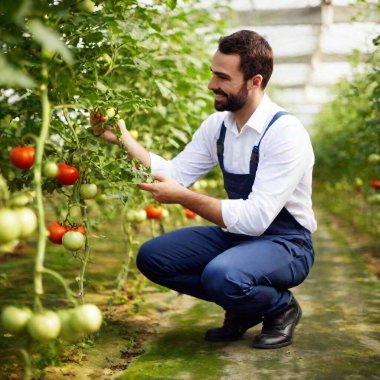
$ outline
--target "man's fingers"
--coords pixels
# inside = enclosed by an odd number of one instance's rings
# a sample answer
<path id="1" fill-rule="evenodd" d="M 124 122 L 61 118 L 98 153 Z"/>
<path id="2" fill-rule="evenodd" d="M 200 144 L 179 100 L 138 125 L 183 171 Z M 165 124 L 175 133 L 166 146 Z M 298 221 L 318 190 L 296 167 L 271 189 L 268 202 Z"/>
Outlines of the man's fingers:
<path id="1" fill-rule="evenodd" d="M 142 183 L 139 185 L 140 189 L 148 191 L 150 191 L 150 192 L 154 190 L 154 184 Z"/>
<path id="2" fill-rule="evenodd" d="M 103 134 L 104 130 L 105 129 L 99 126 L 96 127 L 92 127 L 93 132 L 95 136 L 101 136 L 99 135 Z"/>
<path id="3" fill-rule="evenodd" d="M 168 177 L 165 176 L 155 172 L 153 172 L 151 173 L 153 178 L 161 182 L 168 180 Z"/>

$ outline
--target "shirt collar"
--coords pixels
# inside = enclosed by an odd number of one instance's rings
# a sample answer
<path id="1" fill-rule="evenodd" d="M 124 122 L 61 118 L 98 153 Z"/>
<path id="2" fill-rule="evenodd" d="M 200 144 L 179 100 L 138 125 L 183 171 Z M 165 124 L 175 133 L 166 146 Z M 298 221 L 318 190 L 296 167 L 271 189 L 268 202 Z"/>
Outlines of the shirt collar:
<path id="1" fill-rule="evenodd" d="M 259 133 L 261 133 L 263 129 L 268 118 L 268 114 L 270 113 L 271 109 L 271 105 L 272 103 L 268 95 L 265 93 L 257 108 L 253 113 L 243 128 L 243 130 L 246 126 L 255 130 Z M 224 120 L 226 128 L 229 129 L 236 134 L 238 133 L 237 130 L 236 122 L 232 113 L 228 111 Z"/>

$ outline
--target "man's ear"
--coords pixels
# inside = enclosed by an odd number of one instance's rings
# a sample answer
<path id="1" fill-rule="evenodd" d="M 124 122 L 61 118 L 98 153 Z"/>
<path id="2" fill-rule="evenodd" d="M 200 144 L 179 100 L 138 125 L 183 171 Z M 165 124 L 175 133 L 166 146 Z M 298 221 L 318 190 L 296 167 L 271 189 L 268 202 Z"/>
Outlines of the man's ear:
<path id="1" fill-rule="evenodd" d="M 251 82 L 254 88 L 261 88 L 261 86 L 263 79 L 262 75 L 258 74 L 252 77 L 250 82 Z"/>

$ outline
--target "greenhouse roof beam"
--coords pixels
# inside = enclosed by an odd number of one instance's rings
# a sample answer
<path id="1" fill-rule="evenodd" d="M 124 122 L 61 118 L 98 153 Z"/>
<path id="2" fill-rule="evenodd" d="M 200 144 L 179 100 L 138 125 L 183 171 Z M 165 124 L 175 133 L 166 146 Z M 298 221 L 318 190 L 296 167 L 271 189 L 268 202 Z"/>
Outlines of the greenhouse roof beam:
<path id="1" fill-rule="evenodd" d="M 329 4 L 325 3 L 315 7 L 296 8 L 269 10 L 262 9 L 256 10 L 252 10 L 236 11 L 237 15 L 236 24 L 240 25 L 255 26 L 293 25 L 299 25 L 303 24 L 312 25 L 323 25 L 323 12 L 322 8 Z M 349 23 L 358 15 L 358 11 L 363 10 L 365 13 L 365 8 L 355 5 L 357 6 L 332 6 L 333 10 L 332 19 L 332 23 Z M 367 21 L 379 22 L 378 14 L 374 13 L 372 14 L 368 14 L 366 18 Z"/>

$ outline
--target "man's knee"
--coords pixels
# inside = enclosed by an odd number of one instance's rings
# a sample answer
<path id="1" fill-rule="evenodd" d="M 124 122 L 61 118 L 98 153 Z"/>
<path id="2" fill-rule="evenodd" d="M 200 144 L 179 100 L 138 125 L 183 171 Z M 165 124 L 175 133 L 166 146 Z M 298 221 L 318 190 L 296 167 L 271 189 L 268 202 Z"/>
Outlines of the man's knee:
<path id="1" fill-rule="evenodd" d="M 146 277 L 155 279 L 163 275 L 167 275 L 171 274 L 172 270 L 169 261 L 168 263 L 157 238 L 149 240 L 142 244 L 137 255 L 136 260 L 136 266 Z"/>
<path id="2" fill-rule="evenodd" d="M 145 275 L 149 273 L 152 269 L 154 264 L 154 260 L 153 256 L 155 255 L 155 250 L 151 240 L 149 240 L 142 244 L 137 254 L 136 259 L 136 265 L 140 272 L 144 274 Z"/>
<path id="3" fill-rule="evenodd" d="M 218 303 L 226 307 L 231 303 L 233 303 L 247 295 L 247 291 L 252 288 L 252 284 L 244 283 L 240 272 L 221 263 L 217 262 L 211 262 L 205 269 L 202 274 L 202 279 L 201 277 L 202 284 L 207 294 Z"/>

